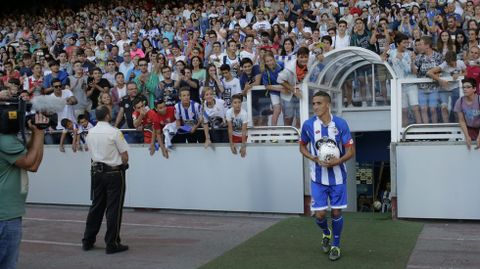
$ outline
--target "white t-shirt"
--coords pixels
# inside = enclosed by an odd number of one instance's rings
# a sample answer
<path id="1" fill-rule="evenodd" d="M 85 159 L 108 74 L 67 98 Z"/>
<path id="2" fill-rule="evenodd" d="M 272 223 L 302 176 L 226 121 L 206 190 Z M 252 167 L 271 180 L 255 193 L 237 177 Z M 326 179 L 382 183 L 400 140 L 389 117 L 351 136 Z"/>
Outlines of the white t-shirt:
<path id="1" fill-rule="evenodd" d="M 216 98 L 215 100 L 214 98 L 214 103 L 213 107 L 208 107 L 206 101 L 204 103 L 202 107 L 203 109 L 203 113 L 204 123 L 208 122 L 214 119 L 214 118 L 218 118 L 225 119 L 226 111 L 225 102 L 221 99 Z"/>
<path id="2" fill-rule="evenodd" d="M 123 55 L 124 51 L 124 46 L 122 46 L 126 43 L 130 44 L 129 43 L 132 41 L 130 40 L 120 40 L 116 42 L 117 47 L 118 45 L 119 51 L 119 55 Z"/>
<path id="3" fill-rule="evenodd" d="M 248 119 L 247 112 L 243 109 L 241 109 L 240 113 L 236 114 L 234 113 L 233 108 L 231 108 L 227 110 L 226 114 L 226 118 L 227 122 L 231 122 L 232 123 L 233 135 L 236 136 L 242 136 L 242 126 L 245 122 L 248 126 Z"/>
<path id="4" fill-rule="evenodd" d="M 245 50 L 242 50 L 240 53 L 240 59 L 243 60 L 244 58 L 248 58 L 252 60 L 252 62 L 256 63 L 255 62 L 255 54 L 253 51 L 252 53 Z"/>
<path id="5" fill-rule="evenodd" d="M 226 107 L 230 108 L 231 106 L 231 97 L 236 94 L 242 93 L 240 82 L 238 78 L 233 78 L 232 80 L 228 81 L 225 80 L 227 79 L 222 79 L 222 83 L 224 88 L 224 92 L 222 94 L 222 98 L 225 102 Z"/>
<path id="6" fill-rule="evenodd" d="M 69 119 L 70 120 L 74 123 L 76 123 L 76 118 L 75 120 L 73 105 L 65 105 L 63 109 L 64 110 L 57 111 L 58 119 L 58 123 L 56 129 L 58 130 L 62 130 L 64 129 L 62 125 L 61 124 L 61 120 L 65 118 Z M 64 89 L 66 90 L 62 90 L 62 96 L 56 98 L 60 98 L 64 100 L 65 100 L 73 96 L 73 93 L 68 89 Z M 56 97 L 54 93 L 51 93 L 51 95 Z"/>
<path id="7" fill-rule="evenodd" d="M 345 35 L 343 38 L 341 37 L 337 34 L 333 39 L 333 45 L 335 49 L 339 49 L 347 47 L 350 45 L 350 37 L 349 35 Z"/>
<path id="8" fill-rule="evenodd" d="M 222 66 L 223 64 L 227 64 L 230 66 L 232 75 L 237 78 L 240 71 L 239 68 L 240 64 L 240 60 L 239 56 L 236 56 L 236 57 L 232 59 L 226 53 L 222 55 L 221 62 Z"/>
<path id="9" fill-rule="evenodd" d="M 446 77 L 456 75 L 454 74 L 458 75 L 466 71 L 466 66 L 464 62 L 460 60 L 456 60 L 456 67 L 452 67 L 448 65 L 445 61 L 439 66 L 441 68 L 442 72 L 442 76 Z M 453 90 L 460 87 L 458 81 L 452 81 L 454 82 L 449 82 L 449 85 L 448 90 Z"/>
<path id="10" fill-rule="evenodd" d="M 115 81 L 115 77 L 116 73 L 110 73 L 106 72 L 108 73 L 104 73 L 102 77 L 103 78 L 107 79 L 109 81 L 110 85 L 115 85 L 116 83 Z"/>
<path id="11" fill-rule="evenodd" d="M 118 88 L 117 86 L 117 90 L 119 99 L 124 98 L 122 97 L 126 96 L 127 92 L 126 87 L 126 83 L 122 88 Z"/>
<path id="12" fill-rule="evenodd" d="M 238 24 L 239 24 L 240 28 L 246 28 L 244 27 L 248 26 L 248 22 L 244 19 L 243 18 L 237 21 L 236 19 L 235 21 L 235 19 L 230 22 L 229 27 L 228 29 L 230 30 L 234 30 L 235 25 Z"/>
<path id="13" fill-rule="evenodd" d="M 271 25 L 268 21 L 264 20 L 265 21 L 259 21 L 255 23 L 252 27 L 252 29 L 256 31 L 258 33 L 260 31 L 269 31 L 271 29 Z"/>
<path id="14" fill-rule="evenodd" d="M 182 14 L 185 19 L 190 19 L 190 17 L 192 13 L 193 12 L 187 9 L 185 9 Z"/>
<path id="15" fill-rule="evenodd" d="M 273 25 L 278 24 L 282 25 L 286 28 L 284 29 L 288 29 L 289 24 L 288 21 L 285 20 L 283 21 L 278 20 L 278 18 L 276 18 L 273 23 Z"/>

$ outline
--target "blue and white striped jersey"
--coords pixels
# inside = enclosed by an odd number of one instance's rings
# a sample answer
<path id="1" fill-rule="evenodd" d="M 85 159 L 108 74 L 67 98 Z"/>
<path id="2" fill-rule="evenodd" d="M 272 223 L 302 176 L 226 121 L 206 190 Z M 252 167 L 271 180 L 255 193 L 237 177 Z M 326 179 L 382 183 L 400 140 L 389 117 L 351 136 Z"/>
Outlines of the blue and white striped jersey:
<path id="1" fill-rule="evenodd" d="M 183 107 L 181 102 L 178 102 L 175 106 L 175 118 L 180 120 L 182 121 L 182 125 L 186 125 L 192 127 L 197 124 L 198 121 L 202 120 L 201 105 L 191 100 L 188 108 Z"/>
<path id="2" fill-rule="evenodd" d="M 303 123 L 301 134 L 301 143 L 305 144 L 313 156 L 319 156 L 318 150 L 322 142 L 333 141 L 340 151 L 340 157 L 346 153 L 346 147 L 353 146 L 353 141 L 347 122 L 343 119 L 336 116 L 332 116 L 330 123 L 326 126 L 316 115 Z M 346 183 L 347 176 L 345 163 L 343 163 L 337 166 L 330 168 L 321 167 L 317 162 L 310 161 L 311 180 L 324 185 L 337 185 Z"/>

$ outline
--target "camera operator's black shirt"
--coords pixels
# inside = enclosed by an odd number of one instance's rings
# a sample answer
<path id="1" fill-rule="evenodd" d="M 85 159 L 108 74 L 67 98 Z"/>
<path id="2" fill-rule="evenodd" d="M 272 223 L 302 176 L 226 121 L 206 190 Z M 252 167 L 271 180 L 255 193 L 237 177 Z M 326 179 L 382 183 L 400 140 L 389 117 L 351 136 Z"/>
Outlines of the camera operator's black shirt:
<path id="1" fill-rule="evenodd" d="M 127 127 L 132 129 L 136 127 L 134 127 L 132 115 L 134 110 L 133 103 L 133 99 L 132 101 L 128 95 L 122 98 L 119 104 L 119 107 L 124 109 L 124 119 L 127 123 Z M 141 94 L 138 94 L 136 98 L 140 98 L 145 102 L 143 103 L 147 104 L 147 100 L 145 96 Z M 119 126 L 120 128 L 123 124 L 123 119 Z"/>

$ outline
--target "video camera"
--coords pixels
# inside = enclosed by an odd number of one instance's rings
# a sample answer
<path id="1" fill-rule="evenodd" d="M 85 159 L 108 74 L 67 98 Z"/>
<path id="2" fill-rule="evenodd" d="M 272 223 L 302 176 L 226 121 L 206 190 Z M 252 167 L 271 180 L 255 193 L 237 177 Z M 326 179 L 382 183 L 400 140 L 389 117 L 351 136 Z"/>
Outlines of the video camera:
<path id="1" fill-rule="evenodd" d="M 58 121 L 58 117 L 56 113 L 48 113 L 48 111 L 43 111 L 37 106 L 36 110 L 34 105 L 29 101 L 25 101 L 22 97 L 14 97 L 4 100 L 0 100 L 0 134 L 17 134 L 21 131 L 22 137 L 24 137 L 27 124 L 29 120 L 39 129 L 45 129 L 50 126 L 54 128 L 57 126 Z M 43 123 L 35 124 L 35 114 L 32 110 L 32 106 L 35 110 L 35 111 L 44 113 L 49 118 L 49 122 L 45 124 Z M 44 97 L 34 97 L 42 99 Z"/>

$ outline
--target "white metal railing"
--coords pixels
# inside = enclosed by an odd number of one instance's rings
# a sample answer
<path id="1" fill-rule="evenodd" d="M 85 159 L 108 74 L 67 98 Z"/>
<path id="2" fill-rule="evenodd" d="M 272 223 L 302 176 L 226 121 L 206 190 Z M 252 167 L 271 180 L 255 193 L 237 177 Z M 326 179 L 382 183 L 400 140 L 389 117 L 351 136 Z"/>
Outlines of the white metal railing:
<path id="1" fill-rule="evenodd" d="M 300 131 L 296 128 L 292 126 L 248 126 L 248 136 L 247 143 L 285 143 L 298 142 L 300 135 Z M 148 129 L 141 130 L 135 129 L 120 129 L 123 133 L 138 132 L 144 133 L 144 131 L 153 132 Z M 59 134 L 63 133 L 63 130 L 55 130 L 47 132 L 50 134 Z M 222 130 L 227 132 L 227 128 L 220 128 L 216 130 Z M 199 127 L 198 130 L 203 131 L 203 127 Z M 71 133 L 70 129 L 67 133 Z"/>
<path id="2" fill-rule="evenodd" d="M 442 123 L 438 124 L 412 124 L 406 127 L 403 132 L 401 142 L 425 141 L 464 141 L 464 135 L 458 123 Z"/>
<path id="3" fill-rule="evenodd" d="M 297 128 L 290 126 L 263 126 L 259 127 L 248 127 L 248 143 L 278 143 L 282 142 L 286 143 L 291 142 L 297 142 L 300 136 L 300 132 Z"/>

